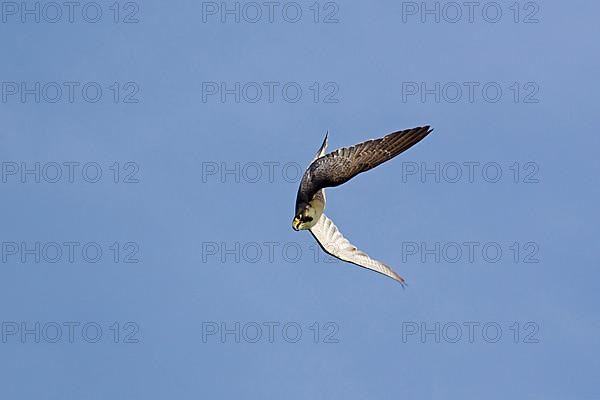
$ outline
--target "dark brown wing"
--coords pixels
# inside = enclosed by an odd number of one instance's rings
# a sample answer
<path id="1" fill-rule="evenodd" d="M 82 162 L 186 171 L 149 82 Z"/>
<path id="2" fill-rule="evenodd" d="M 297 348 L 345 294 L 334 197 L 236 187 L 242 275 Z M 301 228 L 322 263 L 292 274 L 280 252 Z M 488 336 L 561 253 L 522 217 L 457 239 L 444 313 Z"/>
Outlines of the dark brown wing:
<path id="1" fill-rule="evenodd" d="M 429 126 L 425 126 L 391 133 L 382 138 L 370 140 L 347 148 L 340 148 L 314 161 L 307 170 L 311 182 L 303 182 L 307 191 L 313 193 L 323 188 L 341 185 L 360 173 L 367 171 L 396 156 L 408 149 L 420 141 L 432 131 Z"/>

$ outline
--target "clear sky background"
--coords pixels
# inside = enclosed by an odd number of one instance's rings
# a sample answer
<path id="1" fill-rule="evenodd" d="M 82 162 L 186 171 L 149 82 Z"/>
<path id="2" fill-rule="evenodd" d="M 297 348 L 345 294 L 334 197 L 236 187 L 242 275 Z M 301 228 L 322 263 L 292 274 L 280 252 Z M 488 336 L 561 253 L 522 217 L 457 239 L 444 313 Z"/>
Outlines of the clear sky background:
<path id="1" fill-rule="evenodd" d="M 55 10 L 40 3 L 40 24 L 5 2 L 0 27 L 2 99 L 0 106 L 0 157 L 4 174 L 0 185 L 2 261 L 0 265 L 0 376 L 3 397 L 19 399 L 304 398 L 461 399 L 597 399 L 600 343 L 598 244 L 598 70 L 599 4 L 591 1 L 558 2 L 518 3 L 517 24 L 513 2 L 498 2 L 503 12 L 496 24 L 484 20 L 480 2 L 470 23 L 467 6 L 454 24 L 456 10 L 440 4 L 440 21 L 397 1 L 319 3 L 318 23 L 310 2 L 299 3 L 303 14 L 295 24 L 284 20 L 280 2 L 270 23 L 267 6 L 254 24 L 255 9 L 240 7 L 240 23 L 231 15 L 211 14 L 213 5 L 194 1 L 121 3 L 117 22 L 110 2 L 98 2 L 103 12 L 97 24 L 85 21 L 78 6 L 70 24 L 67 7 L 54 24 Z M 327 213 L 358 248 L 394 267 L 410 284 L 406 291 L 389 278 L 340 262 L 326 262 L 308 233 L 291 230 L 297 183 L 295 166 L 307 166 L 328 129 L 332 149 L 424 124 L 433 125 L 435 132 L 403 155 L 328 193 Z M 208 93 L 212 82 L 240 88 L 240 97 Z M 424 82 L 430 90 L 440 83 L 439 99 L 406 92 Z M 99 165 L 103 176 L 93 184 L 80 175 L 85 163 L 94 163 L 85 178 L 92 181 Z M 40 162 L 40 183 L 30 173 L 22 183 L 23 167 L 32 169 Z M 90 260 L 99 246 L 103 255 L 94 264 L 81 256 L 85 244 Z M 439 163 L 440 177 L 419 175 L 423 168 L 432 169 Z M 40 82 L 40 103 L 21 89 L 33 89 Z M 78 162 L 72 184 L 64 163 Z M 271 102 L 264 82 L 278 82 Z M 71 103 L 64 82 L 77 82 Z M 464 82 L 477 82 L 472 102 Z M 65 242 L 77 242 L 71 263 Z M 477 242 L 471 261 L 464 243 Z M 294 86 L 303 89 L 299 100 L 292 103 Z M 81 87 L 91 82 L 88 99 L 82 98 Z M 91 102 L 96 86 L 103 90 L 100 100 Z M 62 177 L 52 184 L 56 167 L 62 165 Z M 220 176 L 223 168 L 236 169 L 241 172 Z M 486 19 L 495 19 L 495 9 L 487 9 Z M 256 85 L 264 90 L 253 104 Z M 285 99 L 281 91 L 285 84 L 292 88 Z M 476 166 L 470 183 L 467 164 Z M 56 103 L 56 85 L 65 90 Z M 453 184 L 457 164 L 462 176 Z M 503 94 L 492 103 L 497 86 Z M 257 324 L 263 334 L 255 341 Z M 464 89 L 456 100 L 456 85 Z"/>

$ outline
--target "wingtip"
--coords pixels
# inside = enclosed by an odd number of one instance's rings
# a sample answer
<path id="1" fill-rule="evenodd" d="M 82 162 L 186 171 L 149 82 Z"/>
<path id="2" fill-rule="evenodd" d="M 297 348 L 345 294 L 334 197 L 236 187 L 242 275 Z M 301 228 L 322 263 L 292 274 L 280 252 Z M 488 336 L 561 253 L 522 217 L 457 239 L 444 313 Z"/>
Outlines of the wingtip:
<path id="1" fill-rule="evenodd" d="M 400 276 L 396 274 L 397 275 L 393 278 L 402 286 L 403 290 L 404 288 L 405 290 L 408 285 L 405 279 Z"/>
<path id="2" fill-rule="evenodd" d="M 328 145 L 328 138 L 329 130 L 327 130 L 326 133 L 325 137 L 324 137 L 322 146 L 327 147 Z"/>
<path id="3" fill-rule="evenodd" d="M 404 290 L 407 285 L 406 280 L 401 276 L 399 274 L 392 270 L 392 275 L 390 275 L 390 277 L 399 283 L 400 283 Z"/>

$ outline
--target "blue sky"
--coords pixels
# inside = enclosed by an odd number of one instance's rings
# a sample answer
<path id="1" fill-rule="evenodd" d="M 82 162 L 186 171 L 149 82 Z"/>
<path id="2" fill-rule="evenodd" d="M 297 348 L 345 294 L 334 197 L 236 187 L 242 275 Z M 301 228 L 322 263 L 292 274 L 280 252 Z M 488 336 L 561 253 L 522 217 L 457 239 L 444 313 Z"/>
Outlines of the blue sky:
<path id="1" fill-rule="evenodd" d="M 239 3 L 239 22 L 221 9 L 235 10 L 236 2 L 118 3 L 118 15 L 110 2 L 82 3 L 70 12 L 39 2 L 39 23 L 17 3 L 3 2 L 0 26 L 2 100 L 0 104 L 1 218 L 0 313 L 1 317 L 0 365 L 3 393 L 8 398 L 299 398 L 457 398 L 596 399 L 600 319 L 597 308 L 600 276 L 595 250 L 598 233 L 598 138 L 592 119 L 597 114 L 599 6 L 594 2 L 478 3 L 469 22 L 469 8 L 439 3 L 439 23 L 416 2 L 275 3 L 270 23 L 268 6 Z M 425 123 L 436 131 L 403 155 L 328 192 L 327 213 L 354 245 L 394 267 L 410 284 L 406 291 L 389 278 L 325 258 L 308 233 L 291 230 L 298 180 L 293 173 L 307 165 L 329 129 L 331 149 Z"/>

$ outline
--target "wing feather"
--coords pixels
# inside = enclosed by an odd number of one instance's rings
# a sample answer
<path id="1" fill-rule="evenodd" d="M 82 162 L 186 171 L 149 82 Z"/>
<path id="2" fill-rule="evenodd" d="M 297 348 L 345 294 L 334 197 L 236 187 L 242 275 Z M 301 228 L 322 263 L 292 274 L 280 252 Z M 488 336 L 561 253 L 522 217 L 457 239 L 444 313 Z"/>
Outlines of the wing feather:
<path id="1" fill-rule="evenodd" d="M 318 151 L 315 155 L 313 159 L 313 162 L 317 159 L 324 156 L 327 149 L 328 143 L 328 131 L 327 131 L 322 144 Z"/>
<path id="2" fill-rule="evenodd" d="M 325 187 L 332 187 L 341 185 L 360 173 L 367 171 L 396 156 L 408 149 L 420 141 L 432 131 L 429 126 L 414 128 L 395 132 L 378 139 L 374 139 L 346 148 L 341 148 L 314 160 L 309 167 L 307 177 L 309 181 L 302 182 L 301 186 L 306 197 L 310 198 L 319 190 Z"/>
<path id="3" fill-rule="evenodd" d="M 329 254 L 339 259 L 379 273 L 389 277 L 399 282 L 404 286 L 405 280 L 388 266 L 378 261 L 371 258 L 365 253 L 359 250 L 346 239 L 340 232 L 333 222 L 324 214 L 322 214 L 317 224 L 309 230 L 324 251 Z"/>

